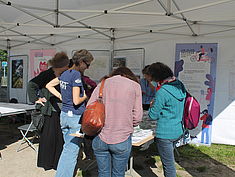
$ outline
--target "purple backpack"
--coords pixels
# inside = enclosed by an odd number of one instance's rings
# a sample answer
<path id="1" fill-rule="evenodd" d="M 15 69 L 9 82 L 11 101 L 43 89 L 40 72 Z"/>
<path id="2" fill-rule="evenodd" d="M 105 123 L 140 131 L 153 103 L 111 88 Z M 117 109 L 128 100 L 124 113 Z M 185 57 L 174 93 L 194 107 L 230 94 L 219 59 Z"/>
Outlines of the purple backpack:
<path id="1" fill-rule="evenodd" d="M 192 129 L 196 128 L 199 122 L 200 114 L 200 105 L 196 99 L 187 92 L 186 91 L 186 95 L 184 108 L 183 121 L 185 130 L 186 129 L 192 130 Z"/>

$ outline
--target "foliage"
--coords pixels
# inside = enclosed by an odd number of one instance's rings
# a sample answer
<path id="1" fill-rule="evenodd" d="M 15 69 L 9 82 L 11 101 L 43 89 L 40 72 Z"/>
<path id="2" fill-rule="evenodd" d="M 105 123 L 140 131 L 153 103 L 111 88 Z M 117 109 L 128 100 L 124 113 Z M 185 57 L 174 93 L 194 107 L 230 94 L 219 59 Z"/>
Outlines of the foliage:
<path id="1" fill-rule="evenodd" d="M 7 61 L 7 51 L 5 50 L 0 49 L 0 61 Z"/>

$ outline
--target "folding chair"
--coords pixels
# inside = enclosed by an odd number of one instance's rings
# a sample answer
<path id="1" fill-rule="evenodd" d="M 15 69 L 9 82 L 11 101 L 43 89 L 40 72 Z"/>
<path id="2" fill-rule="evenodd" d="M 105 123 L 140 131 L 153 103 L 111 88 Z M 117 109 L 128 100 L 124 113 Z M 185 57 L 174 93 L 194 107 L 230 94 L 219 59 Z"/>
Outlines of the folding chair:
<path id="1" fill-rule="evenodd" d="M 20 143 L 18 147 L 17 152 L 19 152 L 21 150 L 23 149 L 20 149 L 22 144 L 27 143 L 28 145 L 29 146 L 36 151 L 37 151 L 37 150 L 33 143 L 32 143 L 33 141 L 38 135 L 36 127 L 34 126 L 32 120 L 30 124 L 26 124 L 18 127 L 18 128 L 21 133 L 23 137 L 19 143 Z M 32 141 L 30 141 L 30 140 L 27 136 L 29 132 L 33 132 L 35 133 L 32 139 Z M 27 147 L 23 148 L 24 149 Z"/>

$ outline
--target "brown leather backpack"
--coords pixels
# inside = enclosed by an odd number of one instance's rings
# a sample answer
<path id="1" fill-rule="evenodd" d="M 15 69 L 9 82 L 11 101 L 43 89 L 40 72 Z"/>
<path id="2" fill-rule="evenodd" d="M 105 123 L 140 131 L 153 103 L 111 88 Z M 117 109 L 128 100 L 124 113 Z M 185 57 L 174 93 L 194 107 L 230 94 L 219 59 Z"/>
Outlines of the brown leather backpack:
<path id="1" fill-rule="evenodd" d="M 103 89 L 105 80 L 102 80 L 99 92 L 99 96 L 96 101 L 87 106 L 86 109 L 83 114 L 82 123 L 82 130 L 86 135 L 93 136 L 99 133 L 103 127 L 104 126 L 105 118 L 105 107 L 103 103 Z"/>

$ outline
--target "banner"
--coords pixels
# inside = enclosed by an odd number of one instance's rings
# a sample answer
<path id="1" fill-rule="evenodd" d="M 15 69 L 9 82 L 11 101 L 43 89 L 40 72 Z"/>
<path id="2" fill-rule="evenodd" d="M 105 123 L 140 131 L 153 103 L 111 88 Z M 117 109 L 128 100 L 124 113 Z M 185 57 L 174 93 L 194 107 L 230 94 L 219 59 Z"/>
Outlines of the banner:
<path id="1" fill-rule="evenodd" d="M 201 116 L 199 124 L 195 129 L 190 131 L 191 140 L 192 143 L 210 145 L 211 143 L 211 131 L 213 119 L 213 111 L 215 95 L 216 66 L 217 56 L 217 43 L 193 43 L 195 44 L 187 43 L 184 44 L 176 44 L 175 65 L 175 76 L 179 78 L 184 84 L 188 92 L 192 95 L 199 101 L 201 108 Z"/>
<path id="2" fill-rule="evenodd" d="M 52 59 L 56 52 L 56 50 L 54 49 L 40 49 L 38 50 L 30 50 L 30 69 L 31 75 L 30 73 L 31 78 L 32 78 L 38 75 L 39 73 L 48 69 L 48 63 L 47 65 L 48 60 Z"/>

